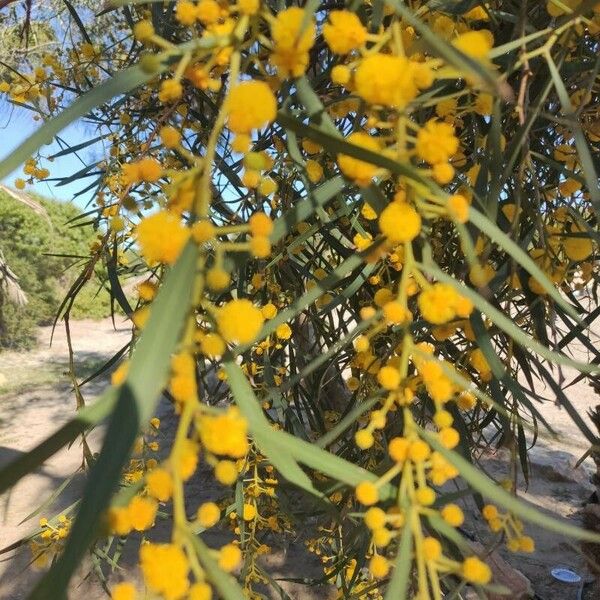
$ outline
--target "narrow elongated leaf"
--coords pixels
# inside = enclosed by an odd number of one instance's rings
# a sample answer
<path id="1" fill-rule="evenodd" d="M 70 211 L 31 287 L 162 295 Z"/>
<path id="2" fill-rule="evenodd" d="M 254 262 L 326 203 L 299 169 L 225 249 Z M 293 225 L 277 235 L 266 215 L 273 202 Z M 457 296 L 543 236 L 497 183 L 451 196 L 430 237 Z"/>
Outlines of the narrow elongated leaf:
<path id="1" fill-rule="evenodd" d="M 102 512 L 107 506 L 121 476 L 122 470 L 140 429 L 151 417 L 161 391 L 166 383 L 170 367 L 170 356 L 175 350 L 192 303 L 192 290 L 197 253 L 197 246 L 190 241 L 167 278 L 152 307 L 148 324 L 132 357 L 128 375 L 124 383 L 117 391 L 116 407 L 112 415 L 100 455 L 90 472 L 78 513 L 63 552 L 53 567 L 40 581 L 30 596 L 31 600 L 53 600 L 64 597 L 70 579 L 86 549 L 93 540 Z"/>

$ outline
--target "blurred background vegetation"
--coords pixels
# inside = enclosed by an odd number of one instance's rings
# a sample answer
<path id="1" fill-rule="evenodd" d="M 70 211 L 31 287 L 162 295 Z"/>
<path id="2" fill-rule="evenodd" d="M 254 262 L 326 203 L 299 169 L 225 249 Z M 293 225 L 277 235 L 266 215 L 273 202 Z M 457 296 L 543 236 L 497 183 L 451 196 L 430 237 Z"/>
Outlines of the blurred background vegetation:
<path id="1" fill-rule="evenodd" d="M 52 323 L 65 293 L 80 271 L 78 267 L 89 257 L 90 247 L 96 236 L 96 232 L 81 221 L 81 211 L 71 203 L 51 200 L 37 196 L 32 197 L 46 210 L 47 216 L 42 215 L 0 190 L 0 246 L 7 263 L 18 278 L 20 286 L 27 296 L 29 302 L 22 307 L 10 302 L 0 304 L 0 348 L 22 349 L 31 347 L 35 343 L 37 326 Z M 97 266 L 96 277 L 87 283 L 77 298 L 71 314 L 72 318 L 101 318 L 110 315 L 110 294 L 102 283 L 107 280 L 103 266 Z"/>

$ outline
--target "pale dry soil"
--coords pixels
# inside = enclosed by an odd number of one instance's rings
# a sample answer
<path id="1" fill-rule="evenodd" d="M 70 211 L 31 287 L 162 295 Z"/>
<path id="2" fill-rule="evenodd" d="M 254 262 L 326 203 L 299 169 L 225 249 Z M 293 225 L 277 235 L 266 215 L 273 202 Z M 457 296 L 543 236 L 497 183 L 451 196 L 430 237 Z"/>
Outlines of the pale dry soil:
<path id="1" fill-rule="evenodd" d="M 50 347 L 50 328 L 40 328 L 38 348 L 28 353 L 0 353 L 0 467 L 36 445 L 69 419 L 76 407 L 68 374 L 68 353 L 64 328 L 59 324 Z M 582 525 L 581 508 L 593 490 L 589 480 L 594 464 L 588 459 L 576 470 L 574 464 L 588 448 L 588 444 L 563 409 L 557 406 L 550 390 L 539 389 L 538 393 L 548 398 L 539 408 L 546 420 L 560 435 L 558 439 L 542 438 L 531 452 L 531 482 L 523 497 L 546 512 L 575 525 Z M 17 484 L 10 493 L 0 497 L 0 550 L 28 535 L 37 525 L 39 514 L 24 522 L 29 515 L 46 502 L 61 483 L 70 478 L 69 486 L 41 514 L 54 515 L 72 505 L 82 490 L 84 477 L 80 469 L 82 461 L 81 443 L 77 442 L 46 461 L 42 467 Z M 577 588 L 553 582 L 549 570 L 556 565 L 569 566 L 588 579 L 593 578 L 577 543 L 536 526 L 527 525 L 527 530 L 537 541 L 537 550 L 531 555 L 511 555 L 500 550 L 501 555 L 530 579 L 539 598 L 546 600 L 576 600 Z M 130 340 L 130 330 L 125 322 L 117 322 L 115 329 L 110 320 L 97 321 L 83 320 L 71 324 L 77 372 L 80 380 L 93 373 Z M 26 550 L 0 554 L 0 600 L 21 600 L 26 597 L 37 576 L 28 567 L 31 556 Z M 284 548 L 278 549 L 266 564 L 273 577 L 319 577 L 319 566 L 309 562 L 300 539 L 293 540 Z M 96 577 L 83 578 L 89 569 L 87 564 L 73 583 L 69 598 L 93 600 L 107 597 Z M 586 410 L 600 403 L 600 399 L 584 381 L 568 389 L 568 397 L 587 420 Z M 482 456 L 481 466 L 498 480 L 506 477 L 506 449 Z M 189 503 L 194 506 L 215 492 L 201 468 L 191 486 Z M 291 599 L 325 598 L 330 595 L 327 589 L 309 591 L 303 585 L 281 582 Z M 485 536 L 485 526 L 469 502 L 464 505 L 470 515 L 465 528 L 467 534 Z M 109 378 L 105 375 L 82 387 L 86 402 L 93 402 L 107 385 Z M 123 578 L 136 559 L 126 548 L 123 564 L 125 572 L 108 573 L 110 581 Z M 173 427 L 174 418 L 166 404 L 160 404 L 159 413 L 167 430 Z M 94 451 L 99 449 L 103 432 L 100 428 L 88 438 Z M 600 588 L 592 583 L 586 590 L 585 598 L 600 598 Z M 588 360 L 586 353 L 575 344 L 571 350 L 579 360 Z M 206 541 L 219 545 L 227 534 L 219 533 Z M 563 369 L 567 382 L 575 375 L 572 369 Z M 169 525 L 165 523 L 159 527 L 158 535 L 165 535 Z M 597 345 L 599 338 L 595 332 L 593 343 Z"/>

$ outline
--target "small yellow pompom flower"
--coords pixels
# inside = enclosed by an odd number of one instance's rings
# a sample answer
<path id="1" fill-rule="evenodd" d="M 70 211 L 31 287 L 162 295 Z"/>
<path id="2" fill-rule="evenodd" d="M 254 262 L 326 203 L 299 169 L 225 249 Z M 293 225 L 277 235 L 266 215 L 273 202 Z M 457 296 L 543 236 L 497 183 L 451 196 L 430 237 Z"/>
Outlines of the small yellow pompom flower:
<path id="1" fill-rule="evenodd" d="M 277 314 L 277 310 L 276 306 L 272 303 L 268 303 L 262 307 L 261 311 L 265 319 L 270 319 L 274 318 Z"/>
<path id="2" fill-rule="evenodd" d="M 173 544 L 158 544 L 148 543 L 140 546 L 140 565 L 145 584 L 151 592 L 161 595 L 167 600 L 179 600 L 183 598 L 189 589 L 189 582 L 188 578 L 189 564 L 186 555 L 180 546 Z"/>
<path id="3" fill-rule="evenodd" d="M 177 21 L 183 25 L 189 26 L 194 24 L 196 20 L 197 12 L 196 4 L 188 0 L 179 0 L 176 6 L 175 14 Z"/>
<path id="4" fill-rule="evenodd" d="M 369 570 L 373 577 L 377 579 L 385 578 L 389 574 L 390 566 L 388 560 L 384 557 L 380 555 L 374 555 L 371 559 L 369 563 Z"/>
<path id="5" fill-rule="evenodd" d="M 380 529 L 385 526 L 386 518 L 386 514 L 381 508 L 377 507 L 371 507 L 365 512 L 364 516 L 364 520 L 365 524 L 369 529 L 373 531 L 377 529 Z"/>
<path id="6" fill-rule="evenodd" d="M 331 79 L 334 84 L 341 85 L 346 85 L 350 81 L 352 74 L 350 69 L 345 65 L 335 65 L 331 71 Z"/>
<path id="7" fill-rule="evenodd" d="M 410 446 L 410 442 L 406 438 L 400 437 L 396 437 L 391 439 L 389 443 L 388 450 L 390 457 L 393 460 L 400 463 L 405 461 L 407 457 Z"/>
<path id="8" fill-rule="evenodd" d="M 154 27 L 151 21 L 147 20 L 142 20 L 135 24 L 133 31 L 135 37 L 138 41 L 143 42 L 147 41 L 153 36 L 155 32 Z"/>
<path id="9" fill-rule="evenodd" d="M 354 80 L 357 94 L 364 100 L 371 104 L 399 108 L 403 108 L 416 97 L 422 84 L 427 82 L 416 77 L 417 71 L 413 62 L 404 57 L 380 53 L 375 53 L 361 60 L 356 70 Z"/>
<path id="10" fill-rule="evenodd" d="M 192 230 L 192 235 L 195 241 L 200 244 L 211 240 L 215 237 L 216 233 L 216 229 L 214 225 L 209 221 L 204 219 L 198 221 L 193 225 Z"/>
<path id="11" fill-rule="evenodd" d="M 440 325 L 449 321 L 455 317 L 455 305 L 458 295 L 451 285 L 442 283 L 436 283 L 427 289 L 422 291 L 418 299 L 418 305 L 422 315 L 426 320 L 435 325 Z"/>
<path id="12" fill-rule="evenodd" d="M 277 107 L 277 102 L 275 96 L 270 88 L 264 81 L 243 81 L 233 87 L 227 100 L 228 122 L 229 127 L 235 134 L 249 134 L 252 130 L 261 128 L 275 119 Z"/>
<path id="13" fill-rule="evenodd" d="M 232 572 L 238 567 L 242 560 L 242 554 L 240 549 L 237 545 L 231 544 L 227 544 L 220 549 L 219 553 L 218 564 L 221 569 L 227 572 Z"/>
<path id="14" fill-rule="evenodd" d="M 457 430 L 451 427 L 447 427 L 440 430 L 439 437 L 440 441 L 445 448 L 452 449 L 457 446 L 460 440 L 459 434 Z"/>
<path id="15" fill-rule="evenodd" d="M 221 515 L 221 511 L 216 503 L 212 502 L 207 502 L 200 505 L 197 512 L 197 519 L 201 526 L 205 528 L 209 528 L 214 526 L 220 519 Z"/>
<path id="16" fill-rule="evenodd" d="M 377 375 L 377 379 L 380 384 L 384 389 L 389 390 L 394 390 L 398 388 L 401 382 L 401 375 L 399 371 L 395 367 L 389 366 L 383 366 L 379 371 Z"/>
<path id="17" fill-rule="evenodd" d="M 411 442 L 408 452 L 408 456 L 410 460 L 416 463 L 421 463 L 428 459 L 431 453 L 431 450 L 428 444 L 422 440 L 418 439 Z"/>
<path id="18" fill-rule="evenodd" d="M 244 344 L 252 342 L 256 338 L 260 331 L 264 322 L 264 318 L 260 310 L 253 305 L 248 299 L 237 299 L 229 302 L 219 309 L 217 316 L 217 321 L 220 333 L 227 342 Z"/>
<path id="19" fill-rule="evenodd" d="M 111 600 L 136 600 L 137 594 L 136 589 L 133 583 L 127 582 L 123 582 L 114 586 L 111 592 Z"/>
<path id="20" fill-rule="evenodd" d="M 337 159 L 340 169 L 345 176 L 352 180 L 358 185 L 362 187 L 369 186 L 378 169 L 375 165 L 359 159 L 343 154 L 338 154 Z M 375 152 L 379 152 L 381 148 L 378 140 L 364 132 L 356 132 L 347 137 L 347 142 L 362 148 Z"/>
<path id="21" fill-rule="evenodd" d="M 158 96 L 159 101 L 165 103 L 171 102 L 177 100 L 181 98 L 183 94 L 183 88 L 181 82 L 175 79 L 167 79 L 161 84 Z"/>
<path id="22" fill-rule="evenodd" d="M 203 582 L 199 582 L 192 585 L 189 592 L 188 600 L 212 600 L 212 590 L 211 586 L 207 583 Z"/>
<path id="23" fill-rule="evenodd" d="M 217 267 L 213 267 L 207 271 L 206 276 L 206 282 L 210 290 L 215 291 L 220 291 L 226 289 L 230 282 L 231 278 L 228 272 L 221 268 Z"/>
<path id="24" fill-rule="evenodd" d="M 367 429 L 362 429 L 357 431 L 355 435 L 355 443 L 359 448 L 364 450 L 369 448 L 373 446 L 374 440 L 373 434 Z"/>
<path id="25" fill-rule="evenodd" d="M 249 222 L 250 231 L 253 236 L 261 236 L 268 237 L 272 233 L 274 225 L 270 217 L 267 214 L 259 212 L 254 214 L 250 217 Z"/>
<path id="26" fill-rule="evenodd" d="M 166 502 L 171 498 L 173 491 L 173 483 L 171 475 L 165 468 L 156 468 L 148 473 L 146 478 L 147 490 L 151 496 L 162 502 Z"/>
<path id="27" fill-rule="evenodd" d="M 472 556 L 464 560 L 461 571 L 464 579 L 471 583 L 484 585 L 490 582 L 492 575 L 490 567 L 485 563 L 476 557 Z"/>
<path id="28" fill-rule="evenodd" d="M 481 60 L 486 58 L 493 45 L 493 38 L 490 32 L 486 32 L 485 30 L 480 30 L 476 31 L 469 31 L 459 35 L 452 43 L 458 49 L 465 54 L 475 59 Z"/>
<path id="29" fill-rule="evenodd" d="M 223 355 L 226 349 L 226 345 L 223 339 L 218 334 L 212 333 L 208 333 L 201 338 L 200 343 L 200 348 L 202 353 L 210 358 L 215 358 Z"/>
<path id="30" fill-rule="evenodd" d="M 237 5 L 239 10 L 241 14 L 250 15 L 254 15 L 259 12 L 260 6 L 260 0 L 238 0 Z"/>
<path id="31" fill-rule="evenodd" d="M 464 521 L 464 514 L 462 510 L 458 505 L 454 504 L 446 504 L 441 511 L 442 518 L 450 525 L 454 527 L 458 527 L 462 525 Z"/>
<path id="32" fill-rule="evenodd" d="M 141 252 L 151 266 L 160 263 L 173 264 L 181 252 L 190 235 L 190 230 L 182 225 L 178 217 L 166 211 L 161 211 L 143 219 L 136 228 L 137 241 L 140 246 Z"/>
<path id="33" fill-rule="evenodd" d="M 379 499 L 379 495 L 378 490 L 374 483 L 367 481 L 363 481 L 356 486 L 355 491 L 356 497 L 359 502 L 366 506 L 370 506 L 376 504 Z"/>
<path id="34" fill-rule="evenodd" d="M 422 542 L 422 548 L 423 554 L 426 560 L 431 561 L 435 561 L 441 556 L 442 552 L 442 547 L 440 543 L 436 538 L 432 537 L 425 537 Z"/>
<path id="35" fill-rule="evenodd" d="M 160 129 L 159 134 L 162 142 L 165 147 L 170 149 L 177 148 L 181 141 L 181 133 L 175 128 L 171 126 L 165 126 Z"/>
<path id="36" fill-rule="evenodd" d="M 448 213 L 452 219 L 460 223 L 466 223 L 469 218 L 469 211 L 470 205 L 467 199 L 462 194 L 456 194 L 448 197 L 447 207 Z"/>
<path id="37" fill-rule="evenodd" d="M 152 527 L 157 513 L 158 506 L 155 500 L 139 496 L 135 496 L 128 505 L 127 509 L 129 514 L 129 518 L 132 528 L 137 531 L 144 531 Z"/>
<path id="38" fill-rule="evenodd" d="M 245 456 L 248 450 L 247 429 L 247 424 L 246 420 L 235 407 L 229 407 L 223 414 L 205 414 L 200 417 L 197 422 L 197 426 L 202 444 L 209 452 L 219 455 L 225 455 L 235 458 L 241 458 Z"/>
<path id="39" fill-rule="evenodd" d="M 291 327 L 287 323 L 283 323 L 277 327 L 275 332 L 277 337 L 282 340 L 287 340 L 291 338 L 292 332 Z"/>
<path id="40" fill-rule="evenodd" d="M 254 520 L 257 514 L 257 510 L 255 505 L 246 503 L 243 506 L 242 518 L 243 516 L 244 521 L 250 521 Z"/>
<path id="41" fill-rule="evenodd" d="M 220 17 L 221 9 L 218 3 L 214 0 L 201 0 L 196 8 L 196 17 L 203 25 L 209 25 L 216 22 Z"/>
<path id="42" fill-rule="evenodd" d="M 330 12 L 329 17 L 329 22 L 323 25 L 323 36 L 331 51 L 336 54 L 347 54 L 353 50 L 360 48 L 366 41 L 368 32 L 356 14 L 352 12 L 344 10 L 335 10 Z"/>
<path id="43" fill-rule="evenodd" d="M 226 460 L 218 462 L 216 466 L 214 471 L 215 477 L 220 483 L 227 486 L 232 485 L 236 481 L 238 476 L 238 472 L 234 462 Z"/>
<path id="44" fill-rule="evenodd" d="M 415 150 L 419 158 L 431 164 L 446 162 L 457 152 L 459 145 L 459 140 L 454 134 L 454 128 L 450 124 L 432 119 L 427 122 L 418 132 L 415 146 Z"/>
<path id="45" fill-rule="evenodd" d="M 394 244 L 412 241 L 420 232 L 421 228 L 421 217 L 413 207 L 406 203 L 392 202 L 381 213 L 379 219 L 379 226 L 380 230 L 390 243 Z"/>

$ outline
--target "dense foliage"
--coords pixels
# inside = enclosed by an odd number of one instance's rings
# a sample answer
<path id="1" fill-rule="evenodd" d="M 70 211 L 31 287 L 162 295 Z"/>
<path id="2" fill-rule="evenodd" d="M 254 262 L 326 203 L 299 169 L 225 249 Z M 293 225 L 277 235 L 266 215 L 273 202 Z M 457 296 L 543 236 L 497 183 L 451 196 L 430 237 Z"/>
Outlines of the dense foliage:
<path id="1" fill-rule="evenodd" d="M 26 60 L 0 84 L 10 101 L 33 106 L 48 123 L 0 166 L 1 175 L 28 159 L 17 188 L 48 174 L 41 144 L 80 116 L 97 126 L 97 135 L 64 153 L 88 147 L 101 157 L 73 176 L 94 194 L 93 217 L 101 234 L 85 269 L 103 262 L 109 270 L 112 293 L 135 324 L 131 356 L 118 364 L 109 392 L 31 453 L 0 472 L 3 490 L 60 446 L 108 417 L 108 432 L 99 456 L 85 455 L 90 477 L 82 501 L 69 517 L 43 521 L 30 546 L 38 565 L 57 558 L 32 597 L 61 597 L 85 549 L 90 548 L 103 575 L 120 555 L 119 537 L 143 531 L 139 554 L 141 582 L 110 580 L 114 600 L 148 596 L 167 600 L 260 597 L 266 585 L 278 589 L 262 559 L 276 543 L 298 529 L 309 535 L 307 550 L 321 557 L 324 578 L 342 598 L 455 598 L 472 588 L 482 597 L 497 592 L 485 552 L 501 541 L 512 552 L 533 552 L 527 520 L 579 540 L 600 541 L 598 536 L 546 515 L 518 498 L 529 477 L 527 446 L 555 434 L 544 423 L 544 402 L 557 400 L 592 445 L 598 437 L 567 396 L 561 365 L 586 374 L 598 372 L 598 351 L 589 341 L 588 327 L 596 317 L 598 217 L 600 4 L 585 0 L 349 1 L 345 3 L 182 0 L 175 2 L 120 2 L 106 9 L 112 27 L 100 31 L 87 12 L 74 9 L 65 50 Z M 482 552 L 464 536 L 465 498 L 472 498 L 490 528 Z M 481 452 L 492 445 L 509 447 L 505 479 L 496 483 L 476 464 Z M 154 410 L 163 391 L 178 418 L 178 428 L 161 453 Z M 192 477 L 219 482 L 211 499 L 193 496 Z M 209 549 L 203 532 L 219 525 L 232 541 Z M 142 278 L 134 307 L 123 297 L 122 282 Z M 567 345 L 577 338 L 589 352 L 588 362 L 570 357 Z M 164 516 L 170 518 L 167 542 L 152 527 Z"/>
<path id="2" fill-rule="evenodd" d="M 19 306 L 6 299 L 0 307 L 0 347 L 15 349 L 30 347 L 36 339 L 36 326 L 52 323 L 64 297 L 65 290 L 69 289 L 78 274 L 80 264 L 89 256 L 91 244 L 95 236 L 93 229 L 88 225 L 81 226 L 81 211 L 71 204 L 41 198 L 37 199 L 44 212 L 38 212 L 0 191 L 0 248 L 8 265 L 18 278 L 18 282 L 28 300 L 27 305 Z M 110 315 L 110 295 L 103 283 L 106 279 L 105 271 L 100 268 L 78 297 L 73 309 L 73 318 L 100 318 Z"/>

